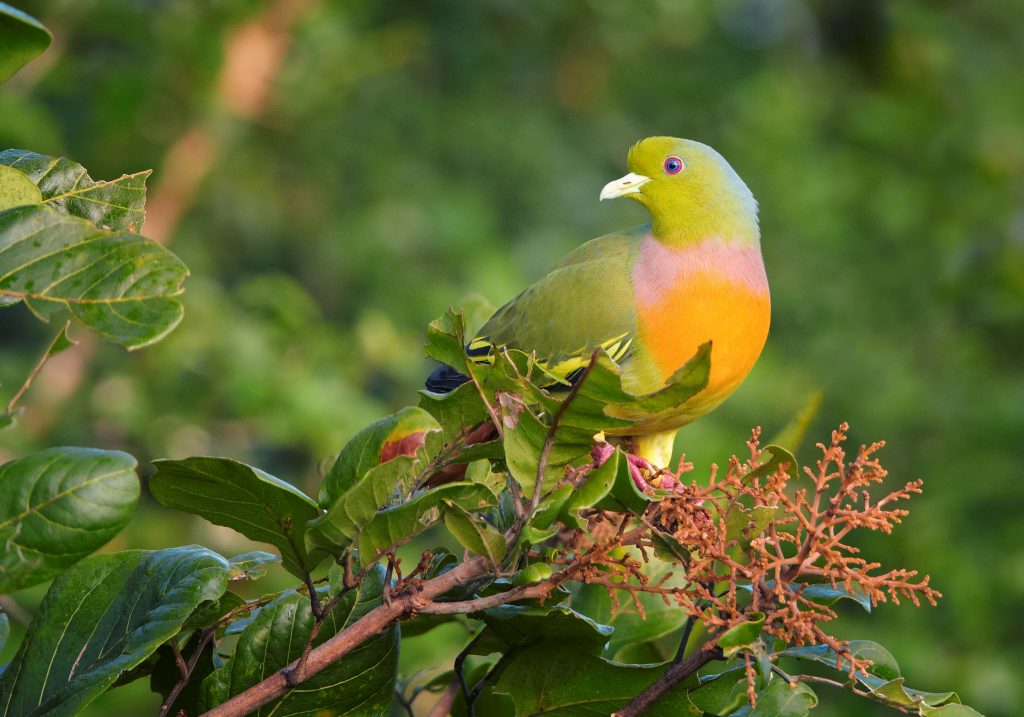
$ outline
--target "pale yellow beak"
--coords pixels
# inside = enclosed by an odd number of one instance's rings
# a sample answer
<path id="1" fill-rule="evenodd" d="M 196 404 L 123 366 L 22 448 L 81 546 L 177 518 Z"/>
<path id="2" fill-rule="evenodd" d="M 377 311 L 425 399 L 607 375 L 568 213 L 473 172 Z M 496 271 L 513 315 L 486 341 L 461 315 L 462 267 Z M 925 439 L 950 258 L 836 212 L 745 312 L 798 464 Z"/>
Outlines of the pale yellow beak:
<path id="1" fill-rule="evenodd" d="M 634 173 L 630 173 L 605 185 L 600 194 L 600 200 L 616 198 L 639 192 L 642 185 L 646 184 L 652 179 L 646 176 Z"/>

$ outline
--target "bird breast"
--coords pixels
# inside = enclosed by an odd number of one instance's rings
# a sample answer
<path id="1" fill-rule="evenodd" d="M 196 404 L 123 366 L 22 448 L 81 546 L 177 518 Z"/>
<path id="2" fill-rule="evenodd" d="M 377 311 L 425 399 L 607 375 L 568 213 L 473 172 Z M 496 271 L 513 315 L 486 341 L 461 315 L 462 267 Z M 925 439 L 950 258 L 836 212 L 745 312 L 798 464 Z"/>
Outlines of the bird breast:
<path id="1" fill-rule="evenodd" d="M 695 353 L 700 345 L 712 341 L 711 370 L 708 387 L 696 397 L 695 403 L 706 403 L 709 410 L 731 393 L 747 375 L 760 355 L 768 334 L 770 319 L 770 297 L 761 251 L 757 242 L 710 238 L 682 247 L 667 246 L 650 235 L 642 240 L 632 275 L 638 318 L 638 335 L 643 351 L 634 370 L 646 386 L 635 385 L 633 389 L 656 390 Z"/>

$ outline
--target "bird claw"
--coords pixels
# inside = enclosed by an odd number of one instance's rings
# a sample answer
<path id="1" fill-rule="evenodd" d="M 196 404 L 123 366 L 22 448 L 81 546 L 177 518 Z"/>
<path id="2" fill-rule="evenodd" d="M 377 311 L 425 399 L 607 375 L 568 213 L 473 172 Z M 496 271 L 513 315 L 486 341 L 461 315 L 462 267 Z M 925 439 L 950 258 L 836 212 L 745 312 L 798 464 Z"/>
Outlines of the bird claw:
<path id="1" fill-rule="evenodd" d="M 615 453 L 615 446 L 607 442 L 602 441 L 594 444 L 592 448 L 591 455 L 595 463 L 595 467 L 600 467 Z"/>
<path id="2" fill-rule="evenodd" d="M 639 456 L 627 453 L 627 463 L 630 475 L 635 485 L 641 492 L 645 492 L 650 486 L 641 472 L 641 469 L 648 471 L 648 476 L 657 472 L 649 461 Z"/>
<path id="3" fill-rule="evenodd" d="M 627 464 L 630 476 L 639 491 L 644 492 L 651 488 L 681 492 L 682 484 L 675 476 L 654 466 L 645 458 L 631 453 L 626 453 Z M 606 442 L 599 442 L 594 444 L 591 454 L 595 467 L 600 467 L 614 454 L 615 446 Z"/>

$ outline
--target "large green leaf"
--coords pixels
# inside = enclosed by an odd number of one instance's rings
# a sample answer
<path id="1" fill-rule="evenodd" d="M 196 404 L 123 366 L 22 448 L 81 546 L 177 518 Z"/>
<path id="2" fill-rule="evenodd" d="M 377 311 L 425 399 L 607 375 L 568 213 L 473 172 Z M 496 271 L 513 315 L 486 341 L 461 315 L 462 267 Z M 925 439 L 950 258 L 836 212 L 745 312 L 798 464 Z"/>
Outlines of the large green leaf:
<path id="1" fill-rule="evenodd" d="M 29 205 L 0 212 L 0 301 L 24 300 L 41 317 L 65 306 L 77 319 L 106 338 L 134 350 L 158 341 L 180 323 L 184 308 L 175 297 L 183 291 L 182 284 L 189 271 L 176 256 L 152 240 L 124 231 L 112 232 L 98 228 L 90 222 L 44 205 Z"/>
<path id="2" fill-rule="evenodd" d="M 604 655 L 612 658 L 625 646 L 634 643 L 643 643 L 681 628 L 687 620 L 686 612 L 676 604 L 666 604 L 660 595 L 649 593 L 638 593 L 636 597 L 643 609 L 643 615 L 633 600 L 622 600 L 616 609 L 604 587 L 595 585 L 575 584 L 572 593 L 571 604 L 573 608 L 599 623 L 609 625 L 615 629 Z M 672 570 L 672 566 L 668 563 L 652 559 L 646 570 L 652 583 L 656 583 Z"/>
<path id="3" fill-rule="evenodd" d="M 218 525 L 229 527 L 254 540 L 271 544 L 280 550 L 284 567 L 299 578 L 314 568 L 317 561 L 308 555 L 304 540 L 307 522 L 321 514 L 314 501 L 292 485 L 249 465 L 231 459 L 210 457 L 194 457 L 182 460 L 154 460 L 157 471 L 149 482 L 150 491 L 162 505 L 196 514 Z"/>
<path id="4" fill-rule="evenodd" d="M 100 227 L 116 231 L 140 232 L 145 218 L 146 182 L 152 170 L 125 175 L 110 181 L 94 181 L 83 166 L 64 157 L 56 158 L 24 150 L 10 149 L 0 152 L 0 164 L 19 171 L 38 187 L 43 203 L 65 213 L 85 219 Z"/>
<path id="5" fill-rule="evenodd" d="M 8 79 L 27 63 L 43 52 L 51 44 L 52 36 L 39 21 L 23 12 L 0 1 L 0 84 Z"/>
<path id="6" fill-rule="evenodd" d="M 217 600 L 227 587 L 228 562 L 205 548 L 192 546 L 158 551 L 130 551 L 92 556 L 77 564 L 54 581 L 33 620 L 19 650 L 0 680 L 0 713 L 22 717 L 55 717 L 75 714 L 117 680 L 118 676 L 137 666 L 179 631 L 180 627 L 202 602 Z"/>
<path id="7" fill-rule="evenodd" d="M 6 593 L 46 581 L 108 542 L 127 524 L 135 510 L 140 492 L 135 459 L 126 453 L 85 448 L 62 447 L 44 450 L 4 464 L 0 468 L 0 592 Z"/>
<path id="8" fill-rule="evenodd" d="M 611 714 L 641 692 L 664 673 L 665 666 L 642 666 L 618 664 L 580 650 L 571 643 L 550 641 L 516 651 L 504 667 L 493 688 L 496 693 L 511 695 L 515 703 L 517 717 L 546 715 L 552 717 L 591 717 Z M 675 717 L 690 714 L 685 685 L 681 685 L 668 693 L 644 713 L 646 717 Z"/>
<path id="9" fill-rule="evenodd" d="M 596 623 L 591 619 L 565 606 L 543 607 L 533 607 L 517 605 L 505 605 L 473 615 L 485 623 L 486 627 L 473 642 L 471 654 L 485 655 L 495 652 L 506 654 L 514 649 L 518 649 L 544 641 L 564 641 L 585 652 L 599 654 L 614 631 L 613 627 Z"/>
<path id="10" fill-rule="evenodd" d="M 396 625 L 368 640 L 337 662 L 276 701 L 264 706 L 252 714 L 258 716 L 285 717 L 317 713 L 353 717 L 376 717 L 388 714 L 397 668 L 399 631 Z M 308 597 L 288 590 L 273 603 L 263 608 L 241 633 L 234 653 L 225 666 L 215 671 L 204 683 L 206 706 L 210 708 L 245 690 L 301 656 L 314 623 Z M 342 599 L 327 618 L 314 643 L 318 646 L 380 604 L 384 570 L 379 565 L 353 590 Z"/>
<path id="11" fill-rule="evenodd" d="M 960 700 L 955 692 L 927 692 L 907 687 L 897 662 L 887 649 L 875 642 L 863 640 L 854 640 L 849 643 L 850 654 L 858 658 L 871 660 L 871 664 L 866 673 L 856 673 L 856 679 L 870 691 L 871 698 L 888 705 L 907 711 L 915 711 L 923 715 L 956 715 L 959 711 L 954 709 L 943 711 L 944 706 L 959 705 Z M 783 656 L 818 662 L 837 670 L 838 659 L 836 653 L 826 645 L 789 648 L 782 652 Z M 847 672 L 849 663 L 843 658 L 841 672 Z M 964 715 L 973 713 L 960 711 Z"/>
<path id="12" fill-rule="evenodd" d="M 368 565 L 379 557 L 379 552 L 396 544 L 400 541 L 418 534 L 429 526 L 423 519 L 425 514 L 440 506 L 445 501 L 451 501 L 468 511 L 477 511 L 492 507 L 497 499 L 488 487 L 482 484 L 470 482 L 456 482 L 443 485 L 421 493 L 409 502 L 377 512 L 362 528 L 359 535 L 359 551 L 362 564 Z"/>
<path id="13" fill-rule="evenodd" d="M 780 679 L 775 679 L 763 690 L 758 692 L 756 705 L 752 708 L 748 705 L 732 713 L 732 717 L 805 717 L 818 703 L 817 697 L 811 688 L 803 683 L 790 684 Z"/>

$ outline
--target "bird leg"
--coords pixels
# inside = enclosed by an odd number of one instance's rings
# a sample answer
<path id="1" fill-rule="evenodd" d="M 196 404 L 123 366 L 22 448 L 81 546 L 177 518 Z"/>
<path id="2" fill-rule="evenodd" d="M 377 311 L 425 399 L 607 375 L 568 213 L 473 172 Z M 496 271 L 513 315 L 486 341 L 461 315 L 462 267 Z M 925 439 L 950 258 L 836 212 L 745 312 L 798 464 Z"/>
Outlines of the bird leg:
<path id="1" fill-rule="evenodd" d="M 647 459 L 626 451 L 626 456 L 629 473 L 634 483 L 641 492 L 646 491 L 650 486 L 642 471 L 646 471 L 648 476 L 658 476 L 659 472 Z M 602 465 L 613 455 L 616 447 L 607 442 L 599 442 L 594 444 L 591 453 L 596 468 Z"/>

